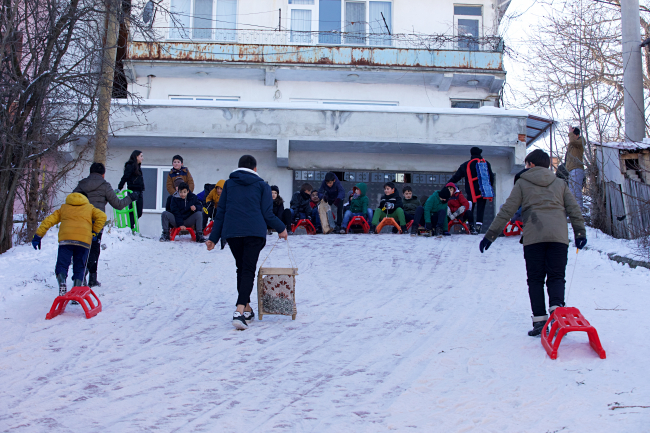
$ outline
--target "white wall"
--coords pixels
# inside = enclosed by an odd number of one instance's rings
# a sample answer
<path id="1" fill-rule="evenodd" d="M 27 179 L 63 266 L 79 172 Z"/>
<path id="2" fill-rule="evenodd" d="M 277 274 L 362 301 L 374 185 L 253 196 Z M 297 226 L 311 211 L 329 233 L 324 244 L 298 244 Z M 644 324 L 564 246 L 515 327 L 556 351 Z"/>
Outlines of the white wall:
<path id="1" fill-rule="evenodd" d="M 181 78 L 170 78 L 154 77 L 152 81 L 150 99 L 168 99 L 170 95 L 201 96 L 237 96 L 241 102 L 290 102 L 293 98 L 369 101 L 396 101 L 399 106 L 450 107 L 450 99 L 485 99 L 488 95 L 488 89 L 482 89 L 453 87 L 447 92 L 439 92 L 436 86 L 422 84 L 418 85 L 344 83 L 338 82 L 283 81 L 277 81 L 275 86 L 265 86 L 263 80 L 226 80 L 222 79 L 185 77 Z M 147 77 L 139 77 L 132 89 L 142 97 L 146 97 L 147 89 Z"/>

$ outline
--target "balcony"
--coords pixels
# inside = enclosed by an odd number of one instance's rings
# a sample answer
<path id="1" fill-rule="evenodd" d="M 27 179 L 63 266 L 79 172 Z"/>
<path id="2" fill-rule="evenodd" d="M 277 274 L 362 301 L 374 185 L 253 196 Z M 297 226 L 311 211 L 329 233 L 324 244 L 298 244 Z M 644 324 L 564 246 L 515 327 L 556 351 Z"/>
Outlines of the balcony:
<path id="1" fill-rule="evenodd" d="M 182 62 L 210 62 L 226 64 L 303 65 L 318 65 L 339 67 L 407 68 L 411 69 L 462 70 L 502 72 L 503 43 L 500 37 L 478 38 L 471 36 L 400 34 L 393 35 L 360 33 L 283 31 L 255 30 L 232 30 L 222 31 L 215 29 L 205 36 L 211 39 L 175 39 L 152 43 L 133 41 L 129 47 L 127 59 L 133 62 L 147 61 Z"/>

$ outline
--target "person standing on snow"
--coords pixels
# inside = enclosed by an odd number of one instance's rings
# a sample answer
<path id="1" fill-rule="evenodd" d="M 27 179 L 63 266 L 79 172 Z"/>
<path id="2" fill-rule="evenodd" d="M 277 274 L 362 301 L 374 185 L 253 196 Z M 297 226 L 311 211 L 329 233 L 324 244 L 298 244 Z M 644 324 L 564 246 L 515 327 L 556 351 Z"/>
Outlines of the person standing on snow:
<path id="1" fill-rule="evenodd" d="M 494 174 L 489 163 L 482 158 L 482 149 L 473 146 L 470 150 L 471 159 L 461 164 L 456 173 L 449 179 L 447 183 L 452 183 L 457 184 L 460 180 L 465 179 L 465 184 L 467 199 L 475 205 L 467 211 L 473 213 L 476 207 L 476 218 L 474 218 L 476 223 L 471 225 L 470 230 L 471 234 L 476 235 L 481 233 L 485 209 L 488 199 L 481 196 L 481 186 L 479 182 L 479 175 L 477 171 L 477 166 L 478 162 L 485 161 L 489 178 L 489 185 L 493 187 L 494 183 Z M 468 175 L 475 179 L 470 185 Z M 493 199 L 490 196 L 489 200 Z"/>
<path id="2" fill-rule="evenodd" d="M 273 228 L 281 239 L 287 239 L 287 232 L 285 224 L 273 214 L 273 204 L 271 187 L 257 174 L 257 163 L 252 155 L 245 155 L 240 158 L 237 170 L 233 171 L 224 185 L 215 217 L 212 231 L 206 244 L 208 251 L 212 250 L 220 239 L 222 249 L 228 244 L 235 259 L 237 270 L 237 285 L 238 297 L 232 319 L 233 326 L 239 330 L 245 330 L 255 316 L 250 304 L 250 297 L 253 287 L 259 254 L 266 244 L 267 226 Z"/>
<path id="3" fill-rule="evenodd" d="M 73 191 L 76 193 L 83 193 L 94 207 L 105 213 L 106 204 L 109 203 L 115 210 L 122 210 L 138 199 L 140 195 L 138 192 L 130 192 L 126 198 L 119 199 L 110 184 L 104 179 L 106 170 L 102 163 L 93 163 L 90 167 L 90 175 L 86 178 L 81 180 Z M 92 240 L 88 258 L 86 274 L 89 274 L 88 281 L 88 287 L 102 286 L 97 279 L 98 260 L 101 252 L 101 240 L 103 232 L 103 228 Z"/>
<path id="4" fill-rule="evenodd" d="M 582 190 L 584 178 L 584 166 L 583 162 L 584 154 L 584 140 L 582 136 L 580 136 L 580 129 L 576 127 L 572 127 L 568 133 L 569 141 L 567 148 L 565 160 L 565 165 L 566 169 L 569 173 L 569 180 L 568 178 L 569 187 L 577 202 L 581 209 L 583 208 L 583 199 Z"/>
<path id="5" fill-rule="evenodd" d="M 533 328 L 527 335 L 534 336 L 540 335 L 547 319 L 544 286 L 546 282 L 549 299 L 549 314 L 557 308 L 565 306 L 565 274 L 569 241 L 565 214 L 568 214 L 572 224 L 577 248 L 582 249 L 587 244 L 585 224 L 579 207 L 573 195 L 564 181 L 556 177 L 550 169 L 550 156 L 545 152 L 538 148 L 526 156 L 525 160 L 527 171 L 521 173 L 510 195 L 490 226 L 479 246 L 481 253 L 487 250 L 503 230 L 510 219 L 521 206 L 523 222 L 523 232 L 522 239 L 532 313 Z"/>
<path id="6" fill-rule="evenodd" d="M 128 161 L 125 163 L 123 176 L 118 184 L 118 190 L 121 190 L 126 185 L 129 190 L 139 193 L 138 198 L 135 200 L 138 219 L 142 217 L 143 209 L 143 194 L 145 187 L 143 175 L 141 166 L 143 161 L 143 152 L 134 149 Z M 131 221 L 131 228 L 135 227 L 135 221 Z"/>

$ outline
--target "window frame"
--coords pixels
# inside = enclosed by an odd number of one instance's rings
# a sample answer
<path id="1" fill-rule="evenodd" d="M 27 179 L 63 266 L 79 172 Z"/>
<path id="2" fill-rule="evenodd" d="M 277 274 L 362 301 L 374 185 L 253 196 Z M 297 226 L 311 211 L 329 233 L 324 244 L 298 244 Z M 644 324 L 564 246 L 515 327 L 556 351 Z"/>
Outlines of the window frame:
<path id="1" fill-rule="evenodd" d="M 319 0 L 314 0 L 313 4 L 292 4 L 287 1 L 288 30 L 289 30 L 288 44 L 293 45 L 314 45 L 318 42 L 318 30 L 314 31 L 314 24 L 315 22 L 318 29 L 319 19 Z M 294 42 L 292 40 L 292 34 L 294 30 L 291 28 L 292 18 L 292 10 L 310 10 L 311 14 L 310 33 L 309 42 L 304 42 L 300 41 Z M 316 43 L 314 41 L 315 38 Z"/>
<path id="2" fill-rule="evenodd" d="M 450 108 L 471 109 L 480 109 L 483 105 L 484 101 L 480 99 L 455 98 L 450 98 Z M 478 107 L 474 108 L 453 107 L 453 104 L 459 102 L 473 102 L 478 103 Z"/>
<path id="3" fill-rule="evenodd" d="M 236 4 L 235 15 L 235 28 L 232 30 L 235 34 L 235 40 L 223 39 L 217 39 L 217 31 L 219 28 L 217 20 L 217 8 L 219 0 L 212 0 L 211 35 L 209 39 L 201 38 L 194 38 L 193 36 L 195 16 L 194 17 L 194 12 L 196 0 L 190 0 L 189 27 L 182 30 L 182 32 L 187 33 L 187 38 L 183 38 L 171 37 L 176 30 L 173 21 L 168 22 L 169 27 L 166 40 L 171 41 L 221 41 L 238 43 L 238 39 L 237 34 L 239 22 L 238 18 L 239 14 L 239 7 L 240 0 L 235 0 Z M 171 7 L 171 3 L 175 0 L 170 0 L 170 9 Z M 229 30 L 220 30 L 223 32 Z M 180 35 L 181 29 L 178 32 Z"/>
<path id="4" fill-rule="evenodd" d="M 458 19 L 473 20 L 478 20 L 478 34 L 477 38 L 482 38 L 484 34 L 484 30 L 483 26 L 484 22 L 484 5 L 480 4 L 454 3 L 453 25 L 454 37 L 459 38 L 460 37 L 458 29 L 459 28 Z M 457 15 L 455 12 L 455 6 L 474 7 L 481 7 L 481 15 Z M 459 50 L 467 50 L 461 47 L 461 40 L 456 40 L 454 49 Z M 475 50 L 469 50 L 472 51 L 480 51 L 480 46 Z M 478 40 L 477 43 L 478 46 Z"/>
<path id="5" fill-rule="evenodd" d="M 145 169 L 157 169 L 157 179 L 156 202 L 156 209 L 146 208 L 143 207 L 143 213 L 160 214 L 166 209 L 162 206 L 161 207 L 163 192 L 163 187 L 166 191 L 166 180 L 164 176 L 164 171 L 171 171 L 171 166 L 149 165 L 144 165 L 140 168 Z M 146 189 L 145 192 L 146 195 Z"/>

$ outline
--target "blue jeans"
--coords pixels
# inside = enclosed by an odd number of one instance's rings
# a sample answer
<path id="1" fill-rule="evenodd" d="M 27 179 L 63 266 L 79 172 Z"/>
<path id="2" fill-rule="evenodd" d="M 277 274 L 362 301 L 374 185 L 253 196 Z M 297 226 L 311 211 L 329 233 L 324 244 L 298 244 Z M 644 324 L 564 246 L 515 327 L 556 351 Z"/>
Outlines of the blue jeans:
<path id="1" fill-rule="evenodd" d="M 54 273 L 64 275 L 67 279 L 68 273 L 68 269 L 72 260 L 73 266 L 73 280 L 83 280 L 88 256 L 90 249 L 76 245 L 59 245 L 57 260 Z"/>
<path id="2" fill-rule="evenodd" d="M 355 216 L 364 216 L 362 213 L 353 213 L 352 211 L 348 210 L 345 213 L 341 227 L 346 230 L 351 219 Z M 369 208 L 368 210 L 367 208 L 367 213 L 365 216 L 367 223 L 369 224 L 372 222 L 373 214 L 373 210 Z"/>

